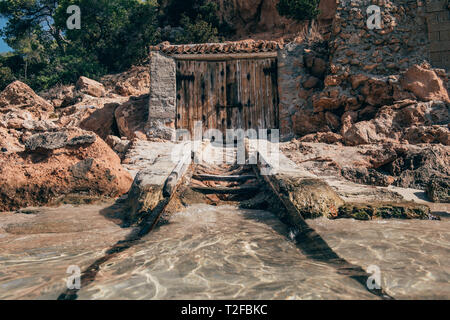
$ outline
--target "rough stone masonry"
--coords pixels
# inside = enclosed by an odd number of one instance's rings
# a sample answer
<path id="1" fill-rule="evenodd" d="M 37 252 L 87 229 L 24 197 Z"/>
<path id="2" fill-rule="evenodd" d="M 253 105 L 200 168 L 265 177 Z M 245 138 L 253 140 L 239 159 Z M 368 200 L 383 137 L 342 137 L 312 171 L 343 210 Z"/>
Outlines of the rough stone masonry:
<path id="1" fill-rule="evenodd" d="M 337 4 L 331 28 L 331 36 L 322 42 L 310 44 L 306 41 L 297 41 L 279 46 L 278 59 L 279 120 L 282 139 L 286 140 L 298 135 L 303 136 L 311 133 L 324 132 L 332 132 L 344 134 L 347 127 L 356 121 L 371 119 L 378 108 L 403 99 L 416 99 L 400 86 L 401 75 L 413 66 L 430 62 L 433 68 L 444 68 L 435 71 L 447 87 L 448 77 L 445 69 L 449 69 L 450 49 L 450 5 L 448 0 L 336 0 Z M 152 52 L 151 64 L 151 84 L 148 129 L 150 137 L 170 139 L 173 135 L 176 112 L 176 68 L 174 60 L 157 52 Z M 368 17 L 367 8 L 371 5 L 378 5 L 381 10 L 381 29 L 370 30 L 366 25 Z M 329 3 L 334 0 L 322 0 L 320 4 Z M 355 111 L 358 111 L 359 118 L 355 119 Z"/>

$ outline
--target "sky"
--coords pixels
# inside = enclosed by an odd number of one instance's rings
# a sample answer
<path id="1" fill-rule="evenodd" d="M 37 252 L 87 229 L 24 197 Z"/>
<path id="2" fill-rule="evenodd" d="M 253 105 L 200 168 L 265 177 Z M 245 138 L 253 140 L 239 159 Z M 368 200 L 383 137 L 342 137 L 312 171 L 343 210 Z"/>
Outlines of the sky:
<path id="1" fill-rule="evenodd" d="M 4 52 L 9 51 L 11 50 L 1 38 L 0 40 L 0 53 Z M 2 18 L 0 18 L 0 28 L 3 28 L 6 24 L 6 19 Z"/>

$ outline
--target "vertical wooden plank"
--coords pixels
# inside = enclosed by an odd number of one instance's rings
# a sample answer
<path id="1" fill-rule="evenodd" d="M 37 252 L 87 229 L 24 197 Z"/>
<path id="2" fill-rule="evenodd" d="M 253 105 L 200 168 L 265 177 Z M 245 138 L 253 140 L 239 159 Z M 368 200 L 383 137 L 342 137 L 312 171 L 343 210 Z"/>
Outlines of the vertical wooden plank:
<path id="1" fill-rule="evenodd" d="M 238 106 L 242 104 L 241 98 L 242 86 L 241 77 L 242 69 L 242 65 L 241 60 L 236 60 L 236 71 L 235 78 L 236 84 L 235 89 L 236 87 L 235 94 L 235 101 L 232 110 L 232 119 L 231 126 L 227 128 L 229 129 L 233 129 L 238 127 L 238 122 L 239 108 Z"/>
<path id="2" fill-rule="evenodd" d="M 266 59 L 265 58 L 263 63 L 264 67 L 264 81 L 263 85 L 264 95 L 264 107 L 261 111 L 261 118 L 260 122 L 261 124 L 261 128 L 266 129 L 268 129 L 268 122 L 270 115 L 269 116 L 270 108 L 269 94 L 268 90 L 270 83 L 270 63 L 271 62 Z"/>
<path id="3" fill-rule="evenodd" d="M 277 69 L 278 64 L 277 59 L 274 58 L 272 61 L 274 73 L 272 75 L 272 100 L 273 110 L 274 117 L 272 121 L 273 125 L 273 129 L 279 129 L 279 121 L 278 94 L 278 76 L 277 72 L 278 68 Z"/>
<path id="4" fill-rule="evenodd" d="M 227 86 L 226 82 L 227 76 L 227 65 L 225 61 L 222 62 L 220 62 L 220 71 L 218 75 L 218 83 L 217 88 L 218 98 L 214 107 L 218 115 L 215 127 L 223 132 L 222 119 L 226 117 L 225 108 L 220 108 L 216 109 L 216 105 L 219 106 L 227 106 Z"/>
<path id="5" fill-rule="evenodd" d="M 232 107 L 236 105 L 236 93 L 237 89 L 236 80 L 236 60 L 231 60 L 227 62 L 227 80 L 226 82 L 227 88 L 226 111 L 226 116 L 224 128 L 224 134 L 226 133 L 226 129 L 231 128 L 232 122 Z"/>
<path id="6" fill-rule="evenodd" d="M 255 61 L 257 70 L 256 71 L 257 76 L 258 80 L 257 82 L 258 90 L 258 104 L 256 108 L 255 108 L 253 120 L 253 128 L 257 130 L 260 129 L 259 118 L 264 106 L 264 84 L 263 61 L 261 60 L 257 60 Z"/>
<path id="7" fill-rule="evenodd" d="M 205 68 L 205 87 L 203 90 L 204 97 L 202 99 L 202 116 L 203 128 L 204 132 L 211 128 L 210 113 L 210 108 L 211 100 L 214 99 L 215 72 L 215 68 L 214 64 L 210 63 L 206 63 Z"/>
<path id="8" fill-rule="evenodd" d="M 188 124 L 189 122 L 188 129 L 189 129 L 192 134 L 193 132 L 193 127 L 194 129 L 193 123 L 194 112 L 195 98 L 196 100 L 194 89 L 195 91 L 195 81 L 191 80 L 189 82 L 188 90 L 187 94 L 189 95 L 188 114 Z M 189 75 L 193 75 L 195 78 L 195 61 L 189 61 L 188 64 L 188 73 Z"/>
<path id="9" fill-rule="evenodd" d="M 264 72 L 265 78 L 264 76 L 265 81 L 264 85 L 265 97 L 265 102 L 264 109 L 261 115 L 262 117 L 263 128 L 265 129 L 269 129 L 270 127 L 271 111 L 272 111 L 271 104 L 271 75 L 270 71 L 271 63 L 270 59 L 265 59 L 264 63 L 265 73 Z"/>
<path id="10" fill-rule="evenodd" d="M 240 116 L 241 118 L 241 127 L 239 128 L 246 130 L 247 126 L 248 108 L 249 110 L 248 103 L 249 98 L 250 82 L 248 77 L 250 65 L 248 60 L 245 60 L 244 66 L 242 72 L 242 76 L 241 80 L 243 85 L 242 101 L 243 107 L 242 107 Z"/>
<path id="11" fill-rule="evenodd" d="M 175 124 L 177 129 L 180 128 L 181 124 L 181 120 L 182 102 L 182 92 L 183 88 L 180 77 L 179 78 L 181 62 L 177 62 L 176 81 L 177 90 L 176 107 L 176 119 Z"/>

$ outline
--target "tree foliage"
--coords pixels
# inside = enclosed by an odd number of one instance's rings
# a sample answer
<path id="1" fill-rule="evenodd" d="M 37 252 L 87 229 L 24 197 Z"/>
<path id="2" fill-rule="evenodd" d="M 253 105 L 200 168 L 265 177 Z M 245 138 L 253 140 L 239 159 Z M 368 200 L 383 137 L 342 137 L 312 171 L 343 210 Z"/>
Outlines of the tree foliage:
<path id="1" fill-rule="evenodd" d="M 0 90 L 12 79 L 17 79 L 25 82 L 35 89 L 40 90 L 59 84 L 74 82 L 82 75 L 96 79 L 105 74 L 122 71 L 145 60 L 150 46 L 167 40 L 176 43 L 211 42 L 220 40 L 225 33 L 229 33 L 231 29 L 218 18 L 217 5 L 209 0 L 57 0 L 1 0 L 0 5 L 0 18 L 6 18 L 8 22 L 4 28 L 0 31 L 0 35 L 14 51 L 7 56 L 0 56 Z M 81 10 L 81 29 L 68 30 L 66 23 L 69 16 L 66 9 L 71 5 L 78 5 Z"/>
<path id="2" fill-rule="evenodd" d="M 297 20 L 297 21 L 310 20 L 316 18 L 319 13 L 318 6 L 320 0 L 280 0 L 277 5 L 277 9 L 280 15 Z"/>

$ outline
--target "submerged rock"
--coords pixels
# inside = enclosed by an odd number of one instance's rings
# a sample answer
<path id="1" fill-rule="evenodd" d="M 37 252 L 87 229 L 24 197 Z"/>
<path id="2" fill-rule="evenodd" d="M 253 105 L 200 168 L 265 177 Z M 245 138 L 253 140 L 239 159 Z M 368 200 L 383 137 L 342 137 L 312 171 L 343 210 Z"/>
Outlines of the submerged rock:
<path id="1" fill-rule="evenodd" d="M 425 205 L 421 205 L 413 202 L 397 203 L 384 203 L 347 203 L 343 206 L 339 208 L 338 214 L 335 218 L 352 218 L 358 220 L 388 219 L 423 219 L 421 220 L 438 219 L 431 215 L 431 211 L 429 207 Z"/>

